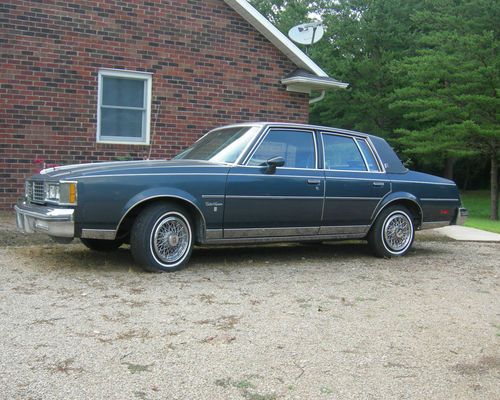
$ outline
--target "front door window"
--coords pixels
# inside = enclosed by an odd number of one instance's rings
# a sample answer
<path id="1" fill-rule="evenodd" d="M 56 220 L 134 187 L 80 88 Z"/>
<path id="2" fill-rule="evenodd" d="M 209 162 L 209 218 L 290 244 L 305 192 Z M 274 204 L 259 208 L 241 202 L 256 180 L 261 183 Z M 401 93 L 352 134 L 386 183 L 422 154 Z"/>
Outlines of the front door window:
<path id="1" fill-rule="evenodd" d="M 285 161 L 284 168 L 314 169 L 316 166 L 316 162 L 314 141 L 312 132 L 284 130 L 271 130 L 266 136 L 257 149 L 247 164 L 250 166 L 265 166 L 268 159 L 276 157 L 282 157 Z"/>

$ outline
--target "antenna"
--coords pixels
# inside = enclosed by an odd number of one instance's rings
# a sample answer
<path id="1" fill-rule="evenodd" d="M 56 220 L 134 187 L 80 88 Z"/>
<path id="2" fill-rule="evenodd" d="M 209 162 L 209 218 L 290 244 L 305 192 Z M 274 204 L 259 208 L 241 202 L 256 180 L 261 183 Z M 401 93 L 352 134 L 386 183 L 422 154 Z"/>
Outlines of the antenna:
<path id="1" fill-rule="evenodd" d="M 322 38 L 324 34 L 324 30 L 323 26 L 321 22 L 316 21 L 314 22 L 306 23 L 295 26 L 289 30 L 288 35 L 290 39 L 299 44 L 309 46 L 317 42 Z M 307 52 L 307 46 L 306 48 L 306 54 Z"/>

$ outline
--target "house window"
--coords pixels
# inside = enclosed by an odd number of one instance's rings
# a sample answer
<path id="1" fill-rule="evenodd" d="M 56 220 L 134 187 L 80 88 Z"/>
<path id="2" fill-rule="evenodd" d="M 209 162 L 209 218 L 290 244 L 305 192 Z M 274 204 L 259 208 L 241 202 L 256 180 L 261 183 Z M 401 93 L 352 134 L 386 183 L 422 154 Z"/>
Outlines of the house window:
<path id="1" fill-rule="evenodd" d="M 108 143 L 143 144 L 149 144 L 150 115 L 151 105 L 151 88 L 152 78 L 150 73 L 109 70 L 100 70 L 99 74 L 97 124 L 97 142 Z"/>

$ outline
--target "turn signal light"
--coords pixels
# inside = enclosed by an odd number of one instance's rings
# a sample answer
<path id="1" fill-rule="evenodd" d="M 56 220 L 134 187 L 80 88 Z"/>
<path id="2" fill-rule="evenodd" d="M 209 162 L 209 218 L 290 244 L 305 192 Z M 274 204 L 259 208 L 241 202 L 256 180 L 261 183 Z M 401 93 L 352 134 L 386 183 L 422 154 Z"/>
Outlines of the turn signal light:
<path id="1" fill-rule="evenodd" d="M 76 183 L 70 183 L 69 186 L 69 203 L 73 204 L 76 203 Z"/>

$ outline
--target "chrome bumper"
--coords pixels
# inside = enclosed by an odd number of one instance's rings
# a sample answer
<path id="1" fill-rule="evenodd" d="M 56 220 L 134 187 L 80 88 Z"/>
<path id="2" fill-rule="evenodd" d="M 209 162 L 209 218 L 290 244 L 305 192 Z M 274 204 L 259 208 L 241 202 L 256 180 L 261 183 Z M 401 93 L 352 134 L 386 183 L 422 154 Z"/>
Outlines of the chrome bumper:
<path id="1" fill-rule="evenodd" d="M 74 221 L 73 219 L 74 209 L 66 208 L 58 208 L 29 204 L 23 201 L 17 204 L 14 208 L 16 212 L 16 221 L 18 230 L 24 233 L 33 233 L 38 232 L 47 234 L 56 237 L 63 237 L 70 238 L 74 237 Z"/>
<path id="2" fill-rule="evenodd" d="M 469 214 L 467 209 L 462 207 L 461 207 L 457 209 L 456 219 L 455 217 L 454 224 L 457 225 L 463 225 Z"/>

